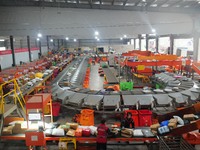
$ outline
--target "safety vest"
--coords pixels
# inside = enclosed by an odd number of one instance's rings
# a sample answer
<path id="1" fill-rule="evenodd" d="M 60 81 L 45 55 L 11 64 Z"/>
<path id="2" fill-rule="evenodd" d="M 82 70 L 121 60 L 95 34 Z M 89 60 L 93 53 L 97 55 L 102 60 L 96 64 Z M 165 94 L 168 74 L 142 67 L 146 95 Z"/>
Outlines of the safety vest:
<path id="1" fill-rule="evenodd" d="M 108 126 L 107 128 L 105 124 L 100 124 L 97 129 L 97 142 L 100 143 L 106 143 L 107 142 L 107 138 Z"/>

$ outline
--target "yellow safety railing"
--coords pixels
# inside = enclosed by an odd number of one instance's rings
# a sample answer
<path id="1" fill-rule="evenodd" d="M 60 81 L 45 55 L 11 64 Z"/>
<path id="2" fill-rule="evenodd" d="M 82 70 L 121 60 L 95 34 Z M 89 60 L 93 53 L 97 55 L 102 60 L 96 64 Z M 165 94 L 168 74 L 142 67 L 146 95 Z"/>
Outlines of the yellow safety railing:
<path id="1" fill-rule="evenodd" d="M 18 101 L 23 111 L 25 112 L 25 107 L 24 109 L 25 101 L 24 97 L 16 80 L 17 79 L 13 79 L 8 81 L 7 81 L 0 85 L 0 99 L 1 97 L 0 104 L 0 113 L 2 113 L 3 114 L 5 110 L 4 109 L 5 101 L 5 97 L 9 95 L 13 94 L 14 100 L 14 104 L 17 105 L 17 101 Z M 11 84 L 11 82 L 14 86 L 14 88 L 12 90 L 5 94 L 3 90 L 3 87 L 9 84 Z M 19 96 L 21 96 L 21 100 L 20 98 Z"/>

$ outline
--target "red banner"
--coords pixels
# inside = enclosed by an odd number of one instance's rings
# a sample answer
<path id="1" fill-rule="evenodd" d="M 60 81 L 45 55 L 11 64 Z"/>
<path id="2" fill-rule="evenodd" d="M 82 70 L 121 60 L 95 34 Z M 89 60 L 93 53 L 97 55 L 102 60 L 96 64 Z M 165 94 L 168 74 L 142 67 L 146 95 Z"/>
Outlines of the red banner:
<path id="1" fill-rule="evenodd" d="M 15 53 L 28 52 L 28 48 L 17 48 L 19 49 L 15 49 Z M 7 55 L 12 54 L 12 51 L 10 50 L 2 50 L 4 51 L 0 51 L 0 55 Z M 30 49 L 32 50 L 30 51 L 35 51 L 40 49 L 36 47 L 35 47 Z"/>

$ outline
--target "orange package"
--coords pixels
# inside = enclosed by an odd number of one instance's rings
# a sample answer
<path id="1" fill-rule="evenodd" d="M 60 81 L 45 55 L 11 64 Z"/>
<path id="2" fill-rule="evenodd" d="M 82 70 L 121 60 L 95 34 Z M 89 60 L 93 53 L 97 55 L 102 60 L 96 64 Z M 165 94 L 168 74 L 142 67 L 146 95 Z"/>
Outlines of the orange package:
<path id="1" fill-rule="evenodd" d="M 81 137 L 82 135 L 82 128 L 77 128 L 75 132 L 75 136 L 77 137 Z"/>

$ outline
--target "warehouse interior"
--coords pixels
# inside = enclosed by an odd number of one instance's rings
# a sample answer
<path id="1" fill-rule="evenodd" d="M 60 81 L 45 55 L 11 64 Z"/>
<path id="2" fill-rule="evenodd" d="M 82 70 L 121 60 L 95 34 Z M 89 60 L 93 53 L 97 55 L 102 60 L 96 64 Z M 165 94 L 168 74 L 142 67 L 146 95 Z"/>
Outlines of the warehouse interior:
<path id="1" fill-rule="evenodd" d="M 200 150 L 200 24 L 200 0 L 0 0 L 0 7 L 0 127 L 0 149 L 33 150 L 107 150 L 122 149 L 133 150 Z"/>

